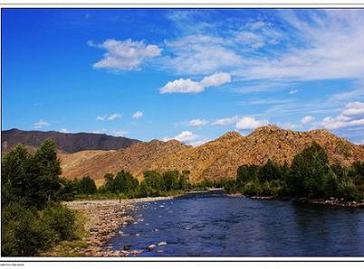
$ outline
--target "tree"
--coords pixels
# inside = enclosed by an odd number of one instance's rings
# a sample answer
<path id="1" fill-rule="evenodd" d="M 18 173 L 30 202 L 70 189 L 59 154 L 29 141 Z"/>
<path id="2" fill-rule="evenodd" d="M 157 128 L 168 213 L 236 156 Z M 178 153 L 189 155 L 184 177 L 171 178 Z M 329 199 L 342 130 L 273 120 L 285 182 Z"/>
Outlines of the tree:
<path id="1" fill-rule="evenodd" d="M 258 169 L 258 177 L 261 182 L 268 181 L 278 180 L 281 179 L 282 175 L 280 169 L 280 168 L 275 162 L 270 159 L 268 159 L 268 161 L 263 166 Z"/>
<path id="2" fill-rule="evenodd" d="M 19 200 L 23 200 L 25 195 L 29 190 L 31 184 L 28 171 L 29 163 L 31 156 L 23 145 L 17 145 L 14 149 L 5 155 L 2 160 L 2 176 L 1 180 L 2 188 L 2 205 L 5 205 L 12 201 Z"/>
<path id="3" fill-rule="evenodd" d="M 78 188 L 78 193 L 81 194 L 86 194 L 88 195 L 96 193 L 97 189 L 95 182 L 91 177 L 87 176 L 86 176 L 81 179 L 81 180 L 77 182 Z"/>
<path id="4" fill-rule="evenodd" d="M 325 196 L 325 191 L 326 181 L 329 169 L 329 165 L 327 153 L 320 145 L 315 142 L 313 142 L 311 146 L 305 149 L 300 153 L 295 156 L 292 162 L 291 169 L 289 184 L 291 191 L 294 195 Z"/>
<path id="5" fill-rule="evenodd" d="M 30 155 L 22 145 L 16 146 L 14 149 L 4 156 L 2 164 L 2 171 L 3 173 L 2 182 L 4 189 L 3 195 L 7 198 L 9 202 L 13 200 L 21 200 L 26 206 L 34 206 L 40 209 L 44 208 L 48 202 L 57 198 L 57 194 L 61 186 L 59 179 L 61 172 L 60 162 L 57 158 L 56 150 L 56 146 L 54 142 L 50 140 L 45 140 L 33 156 Z"/>
<path id="6" fill-rule="evenodd" d="M 258 166 L 254 165 L 243 165 L 239 167 L 237 171 L 237 181 L 238 185 L 242 186 L 247 183 L 258 179 Z"/>

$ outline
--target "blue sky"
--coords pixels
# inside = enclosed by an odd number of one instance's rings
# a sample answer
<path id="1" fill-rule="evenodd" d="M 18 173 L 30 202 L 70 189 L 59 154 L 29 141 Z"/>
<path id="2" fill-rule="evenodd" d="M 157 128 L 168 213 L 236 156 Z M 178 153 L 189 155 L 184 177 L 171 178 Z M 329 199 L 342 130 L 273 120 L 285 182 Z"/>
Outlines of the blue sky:
<path id="1" fill-rule="evenodd" d="M 175 138 L 187 144 L 197 145 L 217 137 L 230 130 L 236 130 L 245 135 L 255 128 L 268 124 L 276 124 L 281 127 L 300 131 L 325 128 L 356 143 L 364 143 L 364 27 L 364 10 L 318 10 L 238 9 L 232 10 L 190 9 L 3 9 L 2 24 L 2 50 L 3 54 L 2 69 L 2 129 L 17 128 L 27 130 L 52 130 L 68 132 L 97 132 L 146 140 Z"/>

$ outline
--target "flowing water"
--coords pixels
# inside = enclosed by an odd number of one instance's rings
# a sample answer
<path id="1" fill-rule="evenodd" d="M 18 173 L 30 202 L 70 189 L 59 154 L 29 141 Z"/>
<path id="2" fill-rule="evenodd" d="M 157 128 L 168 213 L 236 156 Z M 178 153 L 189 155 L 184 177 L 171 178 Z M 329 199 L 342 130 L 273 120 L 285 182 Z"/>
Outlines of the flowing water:
<path id="1" fill-rule="evenodd" d="M 238 257 L 265 256 L 280 257 L 285 256 L 310 257 L 364 256 L 364 209 L 332 208 L 296 205 L 294 202 L 273 200 L 254 200 L 242 197 L 230 197 L 221 193 L 189 195 L 171 200 L 144 203 L 140 203 L 132 213 L 135 219 L 135 223 L 122 228 L 121 232 L 110 241 L 110 246 L 115 250 L 123 249 L 144 250 L 139 256 L 163 256 L 182 257 L 199 256 Z M 157 247 L 150 252 L 145 248 L 153 243 Z"/>

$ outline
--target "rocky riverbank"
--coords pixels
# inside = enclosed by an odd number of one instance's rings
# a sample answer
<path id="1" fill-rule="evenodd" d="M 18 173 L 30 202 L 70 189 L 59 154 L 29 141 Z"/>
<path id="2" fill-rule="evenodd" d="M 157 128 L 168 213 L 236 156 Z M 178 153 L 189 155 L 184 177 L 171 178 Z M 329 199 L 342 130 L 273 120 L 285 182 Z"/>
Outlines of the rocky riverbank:
<path id="1" fill-rule="evenodd" d="M 294 201 L 303 204 L 314 205 L 318 205 L 330 207 L 357 208 L 364 208 L 364 200 L 358 201 L 344 201 L 343 199 L 339 199 L 335 198 L 331 197 L 333 198 L 325 199 L 313 199 L 301 198 Z"/>
<path id="2" fill-rule="evenodd" d="M 88 233 L 88 237 L 84 239 L 87 243 L 87 247 L 78 249 L 76 254 L 79 256 L 100 256 L 104 257 L 117 256 L 117 257 L 124 256 L 134 256 L 140 253 L 134 250 L 118 250 L 114 251 L 107 247 L 106 244 L 118 231 L 121 227 L 133 222 L 135 222 L 130 213 L 134 209 L 136 204 L 140 202 L 150 202 L 160 200 L 170 199 L 174 197 L 156 197 L 154 198 L 146 198 L 122 200 L 106 200 L 84 201 L 79 201 L 65 202 L 64 204 L 68 207 L 81 213 L 86 217 L 85 229 Z"/>

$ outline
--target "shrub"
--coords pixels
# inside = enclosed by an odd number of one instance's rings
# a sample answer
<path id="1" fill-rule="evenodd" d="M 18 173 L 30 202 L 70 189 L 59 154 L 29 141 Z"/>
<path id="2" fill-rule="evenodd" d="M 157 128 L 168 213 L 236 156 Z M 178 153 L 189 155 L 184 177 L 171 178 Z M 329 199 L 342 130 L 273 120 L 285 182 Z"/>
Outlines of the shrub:
<path id="1" fill-rule="evenodd" d="M 40 251 L 48 249 L 55 242 L 55 232 L 40 219 L 36 211 L 24 207 L 19 204 L 12 203 L 3 209 L 2 216 L 2 239 L 1 250 L 2 256 L 32 256 L 38 254 Z"/>
<path id="2" fill-rule="evenodd" d="M 57 242 L 58 241 L 67 240 L 71 240 L 76 239 L 75 231 L 76 229 L 75 224 L 76 218 L 75 213 L 71 210 L 60 204 L 49 205 L 42 213 L 42 217 L 41 218 L 44 223 L 51 229 L 55 232 Z"/>

